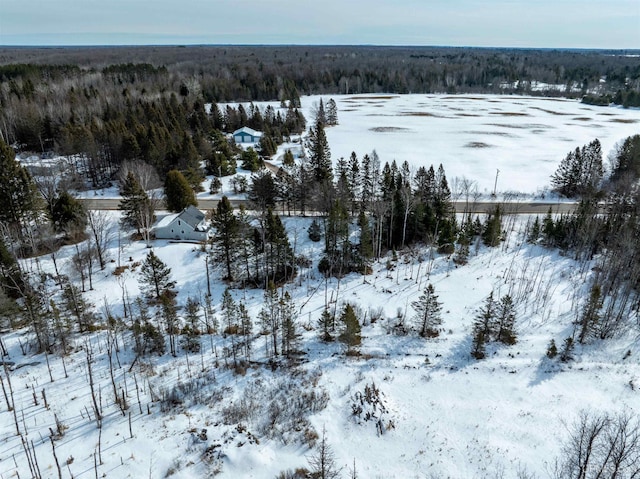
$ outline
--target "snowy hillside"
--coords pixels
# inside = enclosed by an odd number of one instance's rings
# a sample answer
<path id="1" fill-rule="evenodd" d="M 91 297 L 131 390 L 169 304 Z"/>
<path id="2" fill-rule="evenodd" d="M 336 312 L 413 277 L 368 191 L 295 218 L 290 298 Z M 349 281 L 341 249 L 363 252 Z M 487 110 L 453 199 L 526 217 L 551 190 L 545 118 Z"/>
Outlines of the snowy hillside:
<path id="1" fill-rule="evenodd" d="M 584 293 L 591 271 L 556 253 L 524 242 L 522 230 L 527 218 L 519 218 L 502 247 L 490 249 L 480 245 L 472 249 L 469 265 L 457 267 L 450 259 L 424 249 L 375 263 L 371 274 L 324 281 L 315 267 L 321 247 L 307 239 L 308 218 L 284 220 L 297 254 L 314 259 L 314 265 L 302 271 L 293 284 L 284 286 L 294 299 L 303 336 L 298 348 L 304 353 L 296 367 L 281 359 L 273 369 L 264 354 L 270 336 L 261 334 L 256 320 L 263 301 L 263 290 L 233 290 L 234 299 L 245 304 L 254 323 L 251 364 L 235 367 L 224 353 L 232 335 L 200 335 L 201 353 L 134 357 L 129 319 L 122 318 L 122 287 L 132 298 L 138 295 L 138 265 L 148 251 L 142 243 L 112 244 L 110 256 L 128 266 L 123 275 L 115 276 L 116 261 L 97 274 L 88 297 L 99 310 L 121 318 L 123 323 L 110 331 L 106 328 L 73 339 L 73 352 L 62 361 L 59 355 L 32 355 L 26 346 L 31 334 L 25 330 L 1 336 L 7 350 L 4 388 L 13 392 L 0 411 L 0 477 L 29 477 L 36 460 L 42 477 L 195 478 L 273 478 L 282 470 L 308 466 L 323 430 L 344 478 L 355 463 L 358 478 L 435 477 L 468 478 L 511 477 L 524 470 L 547 478 L 569 429 L 581 410 L 636 411 L 640 403 L 637 328 L 610 341 L 576 348 L 574 361 L 564 362 L 544 356 L 551 338 L 559 344 L 571 333 L 579 304 L 572 303 L 576 292 Z M 515 300 L 517 344 L 509 346 L 488 345 L 486 360 L 471 358 L 471 322 L 490 291 L 498 297 L 509 293 Z M 207 290 L 204 256 L 196 245 L 155 242 L 154 251 L 171 269 L 181 307 L 190 296 L 202 299 Z M 357 355 L 345 355 L 345 345 L 321 341 L 318 320 L 326 303 L 339 312 L 346 301 L 360 311 L 363 339 Z M 397 335 L 399 321 L 411 328 L 414 302 L 430 282 L 443 305 L 443 324 L 439 337 L 425 340 L 414 333 Z M 221 317 L 219 302 L 224 289 L 217 267 L 211 284 L 216 316 Z M 86 352 L 91 355 L 91 376 L 103 427 L 97 428 Z M 51 259 L 44 257 L 28 266 L 52 272 Z M 74 252 L 70 245 L 59 254 L 59 263 Z M 21 444 L 16 428 L 29 440 Z M 9 401 L 16 405 L 15 412 L 6 408 Z M 68 265 L 63 273 L 73 274 Z"/>

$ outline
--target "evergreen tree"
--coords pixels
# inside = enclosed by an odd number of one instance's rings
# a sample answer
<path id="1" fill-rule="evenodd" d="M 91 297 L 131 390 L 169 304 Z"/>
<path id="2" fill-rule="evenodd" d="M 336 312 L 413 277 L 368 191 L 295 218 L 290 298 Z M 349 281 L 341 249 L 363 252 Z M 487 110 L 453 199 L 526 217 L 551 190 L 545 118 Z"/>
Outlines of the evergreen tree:
<path id="1" fill-rule="evenodd" d="M 233 212 L 233 208 L 230 203 L 227 197 L 224 195 L 217 205 L 212 217 L 212 225 L 216 230 L 216 234 L 211 238 L 215 260 L 223 262 L 227 271 L 226 280 L 233 281 L 233 272 L 232 267 L 236 258 L 236 255 L 239 244 L 240 225 Z"/>
<path id="2" fill-rule="evenodd" d="M 496 322 L 495 328 L 494 328 L 497 341 L 504 344 L 511 345 L 515 344 L 516 340 L 516 336 L 514 328 L 515 322 L 515 306 L 510 295 L 505 295 L 500 301 L 497 307 Z"/>
<path id="3" fill-rule="evenodd" d="M 84 232 L 87 224 L 87 213 L 83 205 L 75 198 L 68 193 L 63 191 L 54 200 L 51 206 L 50 216 L 55 230 L 58 232 L 63 232 L 69 236 L 76 232 Z"/>
<path id="4" fill-rule="evenodd" d="M 563 362 L 567 362 L 573 360 L 574 341 L 572 337 L 568 337 L 564 340 L 562 350 L 560 354 L 560 360 Z"/>
<path id="5" fill-rule="evenodd" d="M 338 109 L 335 101 L 332 97 L 327 103 L 326 114 L 326 122 L 328 126 L 334 126 L 338 124 Z"/>
<path id="6" fill-rule="evenodd" d="M 438 301 L 438 297 L 432 284 L 428 284 L 422 294 L 417 301 L 412 302 L 412 306 L 416 312 L 414 319 L 420 336 L 426 338 L 431 337 L 435 337 L 439 335 L 438 327 L 442 324 L 441 312 L 442 308 L 442 304 Z"/>
<path id="7" fill-rule="evenodd" d="M 91 330 L 95 320 L 95 316 L 91 310 L 91 304 L 84 299 L 79 288 L 71 283 L 67 283 L 62 292 L 62 305 L 67 316 L 75 317 L 78 327 L 78 331 L 82 333 Z"/>
<path id="8" fill-rule="evenodd" d="M 258 171 L 262 165 L 257 152 L 252 148 L 250 147 L 241 154 L 242 168 L 249 171 L 254 172 Z"/>
<path id="9" fill-rule="evenodd" d="M 200 304 L 196 299 L 189 297 L 184 307 L 186 323 L 182 330 L 182 335 L 181 345 L 183 349 L 189 352 L 194 353 L 200 352 L 201 347 L 200 340 L 199 318 Z"/>
<path id="10" fill-rule="evenodd" d="M 167 173 L 167 176 L 165 182 L 165 200 L 167 209 L 172 212 L 179 212 L 191 205 L 197 206 L 197 203 L 194 192 L 183 174 L 176 170 L 172 170 Z"/>
<path id="11" fill-rule="evenodd" d="M 485 355 L 485 346 L 487 342 L 491 341 L 496 314 L 496 310 L 497 306 L 492 291 L 486 299 L 483 305 L 477 310 L 472 331 L 473 337 L 471 354 L 477 359 L 482 359 Z"/>
<path id="12" fill-rule="evenodd" d="M 171 278 L 171 269 L 151 250 L 147 255 L 142 263 L 140 275 L 141 289 L 145 290 L 148 296 L 160 299 L 163 294 L 171 289 L 175 284 Z"/>
<path id="13" fill-rule="evenodd" d="M 318 121 L 314 127 L 310 129 L 309 133 L 307 146 L 309 150 L 309 163 L 312 174 L 316 182 L 332 181 L 333 175 L 331 161 L 330 151 L 324 128 L 324 124 Z"/>
<path id="14" fill-rule="evenodd" d="M 340 318 L 342 325 L 342 331 L 338 338 L 342 342 L 347 345 L 348 349 L 358 345 L 361 343 L 361 328 L 357 317 L 351 304 L 347 303 L 344 308 Z"/>
<path id="15" fill-rule="evenodd" d="M 322 312 L 319 321 L 319 326 L 322 331 L 322 339 L 325 341 L 332 341 L 333 339 L 331 332 L 334 328 L 334 320 L 333 316 L 328 308 L 324 308 Z"/>
<path id="16" fill-rule="evenodd" d="M 28 286 L 25 280 L 19 264 L 15 257 L 7 247 L 4 237 L 0 234 L 0 285 L 8 297 L 15 299 L 21 298 L 24 294 Z"/>
<path id="17" fill-rule="evenodd" d="M 0 138 L 0 222 L 13 227 L 22 228 L 26 226 L 28 222 L 38 219 L 43 207 L 43 201 L 29 172 L 15 160 L 15 151 Z"/>
<path id="18" fill-rule="evenodd" d="M 292 353 L 296 351 L 298 342 L 300 335 L 297 329 L 297 309 L 295 304 L 289 293 L 285 292 L 279 300 L 279 311 L 281 319 L 281 324 L 282 332 L 281 336 L 282 340 L 282 345 L 281 349 L 282 353 L 285 357 L 290 358 Z"/>
<path id="19" fill-rule="evenodd" d="M 494 247 L 499 245 L 502 238 L 502 213 L 499 205 L 497 205 L 493 212 L 489 213 L 486 220 L 483 228 L 482 237 L 484 244 L 491 247 Z"/>
<path id="20" fill-rule="evenodd" d="M 176 337 L 179 333 L 178 324 L 177 303 L 174 297 L 166 294 L 164 294 L 160 299 L 161 310 L 159 311 L 165 326 L 169 339 L 170 354 L 175 357 L 177 356 Z"/>
<path id="21" fill-rule="evenodd" d="M 589 297 L 585 305 L 581 315 L 577 323 L 579 328 L 578 337 L 578 342 L 583 345 L 588 339 L 597 336 L 599 322 L 601 318 L 600 313 L 603 305 L 603 301 L 601 295 L 601 288 L 599 284 L 594 284 L 590 291 Z"/>
<path id="22" fill-rule="evenodd" d="M 122 212 L 122 224 L 129 227 L 135 228 L 140 235 L 144 221 L 143 220 L 144 211 L 150 207 L 150 200 L 147 194 L 143 189 L 133 171 L 129 171 L 120 189 L 120 195 L 123 197 L 119 204 L 119 208 Z"/>
<path id="23" fill-rule="evenodd" d="M 239 332 L 243 339 L 243 346 L 245 359 L 249 362 L 251 355 L 251 337 L 253 330 L 253 323 L 248 311 L 246 307 L 243 303 L 239 303 L 237 311 L 238 316 L 239 328 Z"/>
<path id="24" fill-rule="evenodd" d="M 546 356 L 550 359 L 551 359 L 555 358 L 558 354 L 558 350 L 554 339 L 551 339 L 546 352 Z"/>
<path id="25" fill-rule="evenodd" d="M 321 240 L 322 236 L 322 230 L 319 222 L 314 218 L 311 224 L 308 229 L 308 235 L 310 240 L 314 242 L 318 242 Z"/>

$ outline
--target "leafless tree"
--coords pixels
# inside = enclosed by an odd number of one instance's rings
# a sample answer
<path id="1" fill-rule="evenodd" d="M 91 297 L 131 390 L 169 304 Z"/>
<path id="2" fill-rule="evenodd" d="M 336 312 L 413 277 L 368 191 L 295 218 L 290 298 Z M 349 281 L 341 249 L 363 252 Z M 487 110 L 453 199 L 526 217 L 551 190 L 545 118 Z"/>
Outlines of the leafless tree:
<path id="1" fill-rule="evenodd" d="M 559 479 L 630 479 L 640 477 L 640 420 L 628 410 L 614 415 L 607 413 L 595 413 L 583 411 L 576 422 L 569 429 L 569 436 L 562 449 L 562 454 L 555 464 L 554 478 Z"/>
<path id="2" fill-rule="evenodd" d="M 106 256 L 108 244 L 113 235 L 112 226 L 107 213 L 103 211 L 91 210 L 87 210 L 87 218 L 93 244 L 93 248 L 97 256 L 100 265 L 100 269 L 104 270 L 107 258 Z"/>
<path id="3" fill-rule="evenodd" d="M 142 161 L 137 160 L 133 161 L 127 161 L 123 162 L 118 173 L 118 178 L 123 183 L 129 172 L 133 172 L 140 185 L 147 193 L 152 190 L 158 188 L 162 185 L 158 173 L 154 167 Z"/>

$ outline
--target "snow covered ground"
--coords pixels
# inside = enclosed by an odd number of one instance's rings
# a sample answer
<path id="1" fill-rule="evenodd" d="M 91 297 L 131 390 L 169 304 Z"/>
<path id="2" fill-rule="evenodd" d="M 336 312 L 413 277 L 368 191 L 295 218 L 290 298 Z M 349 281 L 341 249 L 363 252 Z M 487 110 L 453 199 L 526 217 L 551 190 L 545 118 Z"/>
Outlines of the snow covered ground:
<path id="1" fill-rule="evenodd" d="M 0 397 L 0 478 L 31 477 L 25 448 L 17 435 L 15 423 L 32 445 L 43 477 L 58 478 L 49 429 L 56 431 L 56 416 L 65 434 L 54 442 L 62 478 L 273 478 L 284 469 L 307 466 L 314 429 L 319 435 L 324 427 L 344 477 L 354 461 L 360 478 L 516 478 L 516 471 L 526 469 L 541 478 L 547 477 L 567 431 L 582 409 L 615 411 L 640 409 L 637 317 L 629 321 L 635 325 L 616 339 L 577 348 L 575 362 L 561 363 L 544 356 L 551 338 L 559 345 L 570 334 L 580 305 L 573 302 L 576 290 L 585 298 L 589 287 L 590 267 L 580 268 L 570 258 L 523 241 L 521 216 L 500 249 L 472 248 L 469 265 L 458 267 L 450 259 L 422 250 L 375 262 L 372 274 L 325 282 L 316 269 L 322 244 L 308 241 L 309 218 L 284 218 L 295 253 L 315 260 L 287 287 L 298 307 L 305 359 L 293 376 L 285 367 L 273 371 L 265 363 L 265 336 L 256 335 L 252 359 L 257 363 L 245 371 L 228 368 L 222 352 L 230 340 L 219 335 L 201 337 L 203 354 L 134 358 L 127 331 L 117 334 L 121 350 L 113 359 L 116 390 L 124 393 L 129 408 L 123 414 L 114 403 L 105 331 L 75 338 L 75 349 L 63 363 L 58 355 L 33 355 L 23 349 L 31 337 L 26 330 L 1 334 L 16 406 L 15 414 Z M 477 181 L 480 191 L 491 192 L 499 168 L 498 190 L 536 193 L 547 185 L 560 160 L 572 149 L 599 137 L 606 155 L 617 141 L 638 132 L 640 111 L 586 106 L 571 100 L 497 96 L 336 96 L 340 125 L 326 129 L 333 158 L 377 151 L 382 162 L 407 160 L 413 166 L 443 163 L 450 182 L 457 176 Z M 133 300 L 139 294 L 138 273 L 147 250 L 143 242 L 116 241 L 117 212 L 109 213 L 115 223 L 109 257 L 114 260 L 94 276 L 94 290 L 85 295 L 102 312 L 122 316 L 122 286 Z M 499 296 L 510 293 L 516 301 L 518 342 L 512 347 L 490 346 L 486 360 L 476 361 L 469 356 L 474 312 L 492 290 Z M 154 252 L 171 267 L 181 307 L 189 297 L 203 298 L 207 290 L 204 255 L 198 246 L 154 241 Z M 361 356 L 344 356 L 344 346 L 320 341 L 317 322 L 326 301 L 339 310 L 344 301 L 360 307 L 363 322 Z M 399 336 L 392 333 L 400 315 L 410 324 L 412 304 L 430 281 L 443 304 L 443 329 L 438 339 L 424 340 L 414 334 Z M 381 390 L 385 434 L 379 434 L 374 422 L 357 421 L 351 412 L 355 396 L 373 383 Z M 278 404 L 314 391 L 319 397 L 316 409 L 301 412 L 300 423 L 288 424 L 282 416 L 271 425 Z M 93 350 L 93 376 L 105 417 L 100 431 L 93 419 L 86 350 Z M 262 290 L 233 290 L 236 300 L 245 302 L 258 331 L 257 314 L 262 306 Z M 62 273 L 77 279 L 70 261 L 76 249 L 64 246 L 57 258 Z M 224 287 L 221 270 L 214 269 L 211 293 L 218 313 Z M 54 271 L 49 257 L 26 261 L 35 270 Z M 161 400 L 177 388 L 192 391 L 173 405 Z M 301 99 L 307 119 L 318 96 Z M 129 266 L 119 278 L 113 274 L 118 263 Z M 290 431 L 279 434 L 278 421 L 285 421 Z M 105 196 L 116 195 L 117 190 L 102 192 Z"/>
<path id="2" fill-rule="evenodd" d="M 572 305 L 573 292 L 587 290 L 590 268 L 580 269 L 572 260 L 523 241 L 520 230 L 527 218 L 519 219 L 502 248 L 473 247 L 469 265 L 457 268 L 450 259 L 421 250 L 419 254 L 383 258 L 365 278 L 357 274 L 325 283 L 314 267 L 302 270 L 294 284 L 286 285 L 298 305 L 305 361 L 293 376 L 285 367 L 273 371 L 265 365 L 265 337 L 257 334 L 253 342 L 253 367 L 235 374 L 221 353 L 230 340 L 218 335 L 201 337 L 202 354 L 142 358 L 134 365 L 127 331 L 118 335 L 121 352 L 114 356 L 114 382 L 130 408 L 123 414 L 114 403 L 106 349 L 106 331 L 75 338 L 75 351 L 65 358 L 66 378 L 60 356 L 21 354 L 29 338 L 27 330 L 3 334 L 2 341 L 8 350 L 18 426 L 33 447 L 43 477 L 59 477 L 48 436 L 59 420 L 65 430 L 55 446 L 63 477 L 95 477 L 95 462 L 99 477 L 199 478 L 216 476 L 223 478 L 271 478 L 284 469 L 305 466 L 312 452 L 305 441 L 313 427 L 319 435 L 323 429 L 345 476 L 354 459 L 360 478 L 416 478 L 431 477 L 470 478 L 513 477 L 520 468 L 546 478 L 569 426 L 582 409 L 619 411 L 626 408 L 638 412 L 640 371 L 637 326 L 617 339 L 576 349 L 576 361 L 565 363 L 547 360 L 544 353 L 552 337 L 559 345 L 571 332 L 578 305 Z M 485 361 L 470 358 L 470 329 L 475 311 L 492 289 L 498 297 L 508 293 L 516 299 L 518 343 L 513 346 L 490 346 Z M 118 246 L 114 239 L 109 255 L 116 261 L 94 277 L 94 290 L 86 294 L 99 310 L 122 316 L 122 291 L 114 272 L 118 259 L 130 267 L 123 277 L 130 297 L 138 295 L 136 264 L 148 251 L 140 241 Z M 198 246 L 155 241 L 154 252 L 171 267 L 180 306 L 191 296 L 202 298 L 207 289 L 204 256 Z M 317 321 L 326 301 L 338 308 L 348 300 L 363 312 L 361 357 L 345 356 L 342 344 L 320 342 Z M 441 337 L 427 341 L 413 334 L 401 336 L 390 334 L 401 315 L 411 324 L 411 304 L 430 281 L 444 306 Z M 3 402 L 0 411 L 0 477 L 30 477 L 28 462 L 15 428 L 14 417 Z M 278 418 L 270 425 L 274 404 L 312 391 L 325 397 L 327 405 L 308 412 L 298 431 L 277 434 Z M 355 395 L 374 383 L 381 392 L 385 433 L 379 434 L 374 422 L 357 421 L 351 412 Z M 297 254 L 317 259 L 321 246 L 307 239 L 308 218 L 284 219 Z M 93 350 L 93 376 L 104 412 L 102 433 L 93 417 L 85 350 Z M 234 298 L 245 303 L 255 323 L 262 304 L 262 290 L 233 290 Z M 161 402 L 178 385 L 191 391 L 180 405 Z M 75 276 L 67 262 L 75 250 L 69 245 L 57 257 L 63 273 Z M 224 289 L 219 269 L 214 270 L 212 295 L 217 304 Z M 54 267 L 46 256 L 28 266 L 51 272 Z M 372 324 L 376 311 L 383 316 Z"/>

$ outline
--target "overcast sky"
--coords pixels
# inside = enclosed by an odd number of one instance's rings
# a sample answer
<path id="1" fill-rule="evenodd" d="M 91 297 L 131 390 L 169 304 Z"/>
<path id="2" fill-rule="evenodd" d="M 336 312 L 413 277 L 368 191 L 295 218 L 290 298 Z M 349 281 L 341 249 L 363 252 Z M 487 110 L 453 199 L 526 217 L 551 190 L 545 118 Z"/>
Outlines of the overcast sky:
<path id="1" fill-rule="evenodd" d="M 640 0 L 313 0 L 96 0 L 0 0 L 0 45 L 110 45 L 133 44 L 326 44 L 427 45 L 574 48 L 640 48 Z"/>

